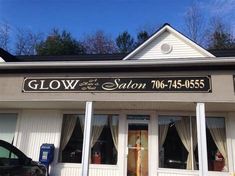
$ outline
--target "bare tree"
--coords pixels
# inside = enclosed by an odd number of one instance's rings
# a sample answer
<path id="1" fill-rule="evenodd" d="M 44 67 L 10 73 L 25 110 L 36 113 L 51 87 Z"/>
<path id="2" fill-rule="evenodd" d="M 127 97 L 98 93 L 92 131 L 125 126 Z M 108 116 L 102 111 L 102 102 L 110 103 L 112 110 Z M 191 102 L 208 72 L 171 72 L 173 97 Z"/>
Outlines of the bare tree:
<path id="1" fill-rule="evenodd" d="M 0 23 L 0 48 L 4 49 L 5 50 L 9 50 L 10 34 L 9 36 L 10 32 L 10 27 L 8 23 L 6 22 L 2 22 L 4 23 Z"/>
<path id="2" fill-rule="evenodd" d="M 190 38 L 195 42 L 203 45 L 204 32 L 205 26 L 205 20 L 202 13 L 200 8 L 199 7 L 196 3 L 193 3 L 193 5 L 187 9 L 184 20 L 185 22 L 185 29 L 186 35 Z"/>
<path id="3" fill-rule="evenodd" d="M 218 17 L 215 17 L 210 20 L 210 24 L 208 29 L 207 32 L 207 47 L 210 49 L 224 49 L 235 48 L 235 38 L 232 33 L 231 29 L 231 25 L 227 22 L 225 22 L 222 18 Z"/>
<path id="4" fill-rule="evenodd" d="M 42 38 L 42 34 L 40 33 L 34 33 L 30 30 L 26 29 L 17 29 L 16 40 L 16 48 L 15 53 L 18 55 L 35 55 L 36 53 L 36 48 L 39 43 L 40 42 Z"/>
<path id="5" fill-rule="evenodd" d="M 117 49 L 115 43 L 112 39 L 112 38 L 107 35 L 102 31 L 98 31 L 91 35 L 87 35 L 83 41 L 82 43 L 86 51 L 86 53 L 91 54 L 104 54 L 113 53 L 117 52 Z"/>

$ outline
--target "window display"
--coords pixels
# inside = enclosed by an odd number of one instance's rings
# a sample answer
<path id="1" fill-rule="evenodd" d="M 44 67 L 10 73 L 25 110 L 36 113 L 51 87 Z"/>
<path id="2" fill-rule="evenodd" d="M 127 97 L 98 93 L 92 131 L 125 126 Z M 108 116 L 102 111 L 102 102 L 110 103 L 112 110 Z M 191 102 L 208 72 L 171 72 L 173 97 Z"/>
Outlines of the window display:
<path id="1" fill-rule="evenodd" d="M 118 135 L 118 115 L 94 115 L 92 123 L 91 146 L 91 164 L 116 164 L 117 160 Z M 64 114 L 62 132 L 61 138 L 60 153 L 60 161 L 64 163 L 81 163 L 82 155 L 83 139 L 84 123 L 84 119 L 85 119 L 84 115 L 72 114 Z"/>
<path id="2" fill-rule="evenodd" d="M 198 164 L 196 159 L 197 153 L 196 146 L 197 148 L 196 127 L 196 121 L 195 117 L 173 116 L 160 116 L 158 120 L 159 134 L 159 167 L 166 168 L 172 168 L 181 169 L 194 170 L 198 169 Z"/>

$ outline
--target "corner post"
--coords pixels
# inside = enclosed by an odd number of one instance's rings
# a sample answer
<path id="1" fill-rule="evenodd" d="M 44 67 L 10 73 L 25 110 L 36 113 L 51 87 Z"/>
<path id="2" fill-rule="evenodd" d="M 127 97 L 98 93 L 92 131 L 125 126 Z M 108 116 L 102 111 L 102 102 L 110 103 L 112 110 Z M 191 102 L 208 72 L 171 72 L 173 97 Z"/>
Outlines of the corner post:
<path id="1" fill-rule="evenodd" d="M 92 125 L 93 106 L 93 102 L 86 102 L 85 120 L 84 129 L 83 141 L 82 164 L 82 169 L 81 176 L 89 176 L 89 168 L 90 150 L 92 149 L 90 149 Z"/>
<path id="2" fill-rule="evenodd" d="M 207 146 L 206 131 L 206 127 L 205 110 L 205 103 L 197 103 L 196 106 L 196 112 L 197 130 L 198 150 L 199 168 L 199 176 L 207 176 L 208 171 L 208 167 L 207 150 Z"/>

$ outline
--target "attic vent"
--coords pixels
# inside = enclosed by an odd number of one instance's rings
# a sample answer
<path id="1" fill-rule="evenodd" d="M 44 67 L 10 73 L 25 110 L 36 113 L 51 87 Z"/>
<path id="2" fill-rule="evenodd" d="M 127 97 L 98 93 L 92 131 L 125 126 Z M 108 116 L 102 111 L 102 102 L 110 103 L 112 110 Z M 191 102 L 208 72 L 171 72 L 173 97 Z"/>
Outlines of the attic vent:
<path id="1" fill-rule="evenodd" d="M 165 43 L 161 45 L 161 52 L 164 54 L 169 54 L 172 50 L 173 49 L 172 45 L 168 44 L 169 43 Z"/>

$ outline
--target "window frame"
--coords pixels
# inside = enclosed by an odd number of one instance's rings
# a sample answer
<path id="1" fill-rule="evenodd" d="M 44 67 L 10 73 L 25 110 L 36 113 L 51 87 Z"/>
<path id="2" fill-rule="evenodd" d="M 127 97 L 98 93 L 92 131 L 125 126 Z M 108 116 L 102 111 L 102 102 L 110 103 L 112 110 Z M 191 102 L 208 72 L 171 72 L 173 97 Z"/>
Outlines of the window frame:
<path id="1" fill-rule="evenodd" d="M 156 129 L 157 131 L 157 142 L 156 146 L 157 146 L 156 166 L 157 171 L 164 172 L 168 173 L 169 171 L 173 173 L 173 172 L 176 173 L 198 173 L 199 170 L 189 170 L 185 169 L 167 168 L 163 168 L 159 167 L 159 148 L 158 144 L 159 138 L 158 130 L 159 116 L 163 116 L 166 115 L 171 116 L 169 115 L 178 116 L 195 116 L 196 118 L 196 109 L 195 112 L 191 111 L 156 111 L 156 119 L 157 119 L 155 123 L 157 127 Z M 232 140 L 227 137 L 227 136 L 231 135 L 231 130 L 229 120 L 230 122 L 229 112 L 219 112 L 207 111 L 209 112 L 205 112 L 205 117 L 224 117 L 225 121 L 226 143 L 227 149 L 227 153 L 231 153 L 232 149 Z M 215 174 L 226 175 L 231 171 L 232 165 L 232 155 L 228 155 L 228 171 L 226 172 L 213 171 L 209 171 L 207 172 L 211 175 Z"/>
<path id="2" fill-rule="evenodd" d="M 208 173 L 212 175 L 215 174 L 222 175 L 224 175 L 222 174 L 227 175 L 229 172 L 230 174 L 231 168 L 233 168 L 232 161 L 231 163 L 232 159 L 232 155 L 228 155 L 228 153 L 232 153 L 232 139 L 227 137 L 230 135 L 231 135 L 230 121 L 229 112 L 225 113 L 227 112 L 209 112 L 207 113 L 206 111 L 205 116 L 205 118 L 222 117 L 224 118 L 225 127 L 226 141 L 227 152 L 228 162 L 228 171 L 209 171 L 208 169 Z"/>
<path id="3" fill-rule="evenodd" d="M 69 110 L 61 111 L 61 122 L 60 131 L 59 144 L 60 144 L 61 140 L 62 132 L 63 122 L 63 118 L 65 114 L 80 114 L 78 115 L 84 114 L 85 116 L 85 109 L 83 110 Z M 59 148 L 55 155 L 56 155 L 57 158 L 55 158 L 58 165 L 62 167 L 82 167 L 82 163 L 64 163 L 59 161 L 60 145 Z M 100 110 L 94 110 L 93 113 L 93 115 L 118 115 L 120 119 L 121 117 L 121 113 L 120 111 Z M 117 168 L 117 167 L 119 164 L 119 154 L 117 154 L 117 163 L 115 164 L 92 164 L 90 163 L 91 168 Z M 118 128 L 119 133 L 117 134 L 120 134 L 120 121 L 122 120 L 118 120 L 118 121 L 119 130 Z M 118 150 L 120 150 L 120 144 L 118 144 Z M 119 136 L 119 140 L 120 142 L 120 138 Z M 91 153 L 90 154 L 91 156 Z"/>
<path id="4" fill-rule="evenodd" d="M 125 129 L 126 133 L 125 140 L 126 146 L 124 150 L 126 151 L 124 152 L 128 152 L 128 150 L 129 150 L 127 146 L 128 142 L 128 137 L 129 125 L 132 124 L 146 124 L 148 127 L 148 175 L 151 175 L 151 154 L 150 152 L 152 148 L 151 147 L 151 125 L 152 113 L 150 110 L 149 112 L 147 111 L 137 112 L 139 111 L 127 111 L 125 114 L 126 120 Z M 149 116 L 149 120 L 138 120 L 128 119 L 128 116 L 132 116 L 133 115 L 144 115 Z M 127 174 L 128 162 L 128 157 L 129 156 L 125 157 L 125 174 Z"/>
<path id="5" fill-rule="evenodd" d="M 14 135 L 13 145 L 16 146 L 17 146 L 18 136 L 19 136 L 20 124 L 22 117 L 22 110 L 17 110 L 13 109 L 11 110 L 0 110 L 0 114 L 6 113 L 9 114 L 16 114 L 16 123 Z"/>
<path id="6" fill-rule="evenodd" d="M 194 114 L 191 112 L 187 113 L 183 112 L 184 113 L 179 113 L 179 112 L 176 114 L 173 112 L 168 113 L 166 112 L 163 113 L 159 112 L 157 118 L 157 127 L 158 125 L 157 129 L 159 129 L 159 117 L 161 116 L 165 116 L 182 117 L 186 117 L 190 119 L 190 130 L 191 138 L 189 139 L 192 139 L 192 117 L 195 117 L 195 121 L 196 119 L 195 114 Z M 173 170 L 177 170 L 194 171 L 199 171 L 195 169 L 190 170 L 177 168 L 168 168 L 160 167 L 159 151 L 160 153 L 159 145 L 157 145 L 158 150 L 158 154 L 157 159 L 158 159 L 157 166 L 158 169 L 163 169 L 168 170 L 168 169 Z M 157 136 L 157 143 L 159 143 L 159 131 L 157 131 L 158 135 Z M 193 156 L 192 161 L 192 165 L 195 161 Z M 194 141 L 190 140 L 191 145 L 194 143 L 192 142 Z"/>

